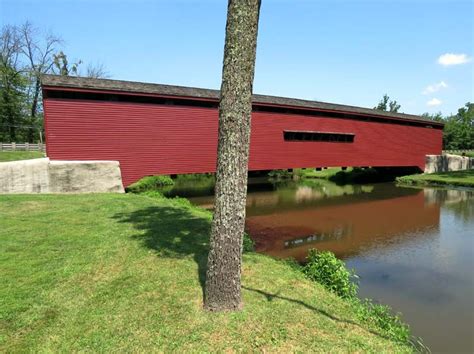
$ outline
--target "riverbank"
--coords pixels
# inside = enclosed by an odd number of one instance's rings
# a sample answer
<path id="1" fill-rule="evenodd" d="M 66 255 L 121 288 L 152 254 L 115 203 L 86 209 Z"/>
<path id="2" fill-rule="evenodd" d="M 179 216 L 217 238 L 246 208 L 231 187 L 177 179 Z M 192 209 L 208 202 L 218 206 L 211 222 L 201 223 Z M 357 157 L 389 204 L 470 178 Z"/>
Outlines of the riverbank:
<path id="1" fill-rule="evenodd" d="M 340 185 L 350 184 L 378 183 L 383 182 L 391 182 L 395 180 L 397 176 L 409 174 L 414 172 L 414 168 L 393 167 L 381 168 L 357 168 L 359 167 L 345 169 L 334 167 L 329 168 L 318 171 L 314 169 L 299 169 L 295 171 L 296 175 L 304 179 L 325 179 Z"/>
<path id="2" fill-rule="evenodd" d="M 182 199 L 166 199 L 158 196 L 100 194 L 96 195 L 56 195 L 0 196 L 0 267 L 3 273 L 0 279 L 0 351 L 219 351 L 366 351 L 370 352 L 389 351 L 404 352 L 411 351 L 410 347 L 387 339 L 389 333 L 370 323 L 361 321 L 352 305 L 307 279 L 289 264 L 257 253 L 244 253 L 243 280 L 244 311 L 232 314 L 207 313 L 202 310 L 202 286 L 204 281 L 210 221 L 210 213 Z"/>
<path id="3" fill-rule="evenodd" d="M 448 185 L 452 186 L 469 187 L 474 187 L 474 170 L 465 170 L 459 171 L 446 172 L 427 174 L 421 174 L 411 175 L 399 177 L 395 180 L 400 184 L 411 185 L 420 185 L 424 186 L 429 185 L 441 185 L 445 186 Z"/>

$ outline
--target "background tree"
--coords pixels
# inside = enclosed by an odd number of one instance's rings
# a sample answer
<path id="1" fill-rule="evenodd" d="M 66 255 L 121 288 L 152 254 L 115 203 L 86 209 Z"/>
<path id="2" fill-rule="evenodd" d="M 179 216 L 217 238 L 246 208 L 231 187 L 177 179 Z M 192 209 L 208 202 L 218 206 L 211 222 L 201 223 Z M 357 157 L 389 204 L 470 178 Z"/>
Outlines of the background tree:
<path id="1" fill-rule="evenodd" d="M 396 100 L 391 101 L 389 96 L 385 93 L 383 97 L 378 104 L 374 109 L 383 111 L 387 111 L 395 113 L 398 112 L 401 107 L 402 106 L 398 104 Z"/>
<path id="2" fill-rule="evenodd" d="M 260 0 L 229 0 L 228 5 L 220 104 L 219 109 L 219 121 L 217 163 L 215 195 L 215 206 L 212 224 L 205 289 L 204 308 L 211 311 L 235 310 L 241 308 L 241 271 L 243 235 L 244 231 L 249 149 L 250 125 L 252 106 L 252 97 L 259 15 L 260 9 Z"/>
<path id="3" fill-rule="evenodd" d="M 86 69 L 86 73 L 84 75 L 85 77 L 94 78 L 106 78 L 110 77 L 108 72 L 105 68 L 103 64 L 99 63 L 98 63 L 94 65 L 89 63 Z"/>
<path id="4" fill-rule="evenodd" d="M 461 150 L 474 149 L 474 103 L 467 102 L 464 107 L 459 108 L 457 114 L 444 117 L 440 112 L 434 114 L 424 113 L 423 116 L 432 120 L 442 122 L 445 124 L 443 132 L 443 149 L 448 150 Z"/>
<path id="5" fill-rule="evenodd" d="M 62 43 L 62 40 L 58 37 L 51 34 L 48 34 L 44 36 L 28 21 L 20 26 L 18 30 L 22 43 L 22 51 L 29 65 L 28 69 L 31 82 L 31 92 L 30 96 L 31 100 L 31 111 L 30 116 L 32 123 L 34 123 L 34 119 L 38 113 L 41 90 L 41 75 L 51 72 L 54 62 L 54 54 Z"/>
<path id="6" fill-rule="evenodd" d="M 57 54 L 53 55 L 53 64 L 52 69 L 53 73 L 58 75 L 65 76 L 74 76 L 78 74 L 78 66 L 83 62 L 80 60 L 77 62 L 71 64 L 70 65 L 66 55 L 61 51 Z"/>
<path id="7" fill-rule="evenodd" d="M 0 141 L 25 141 L 32 142 L 39 138 L 40 133 L 43 129 L 43 122 L 41 88 L 41 78 L 43 74 L 55 73 L 63 75 L 87 76 L 96 78 L 108 76 L 102 65 L 89 65 L 83 75 L 78 67 L 83 62 L 80 60 L 70 63 L 65 53 L 60 48 L 63 42 L 59 37 L 52 34 L 45 34 L 35 27 L 29 21 L 20 26 L 4 25 L 1 30 L 0 39 L 1 56 L 0 72 Z"/>
<path id="8" fill-rule="evenodd" d="M 17 137 L 17 131 L 23 122 L 23 118 L 25 113 L 25 94 L 27 86 L 27 80 L 19 59 L 21 54 L 21 43 L 17 32 L 13 26 L 5 26 L 2 30 L 0 37 L 0 116 L 0 141 L 10 140 L 14 142 Z"/>

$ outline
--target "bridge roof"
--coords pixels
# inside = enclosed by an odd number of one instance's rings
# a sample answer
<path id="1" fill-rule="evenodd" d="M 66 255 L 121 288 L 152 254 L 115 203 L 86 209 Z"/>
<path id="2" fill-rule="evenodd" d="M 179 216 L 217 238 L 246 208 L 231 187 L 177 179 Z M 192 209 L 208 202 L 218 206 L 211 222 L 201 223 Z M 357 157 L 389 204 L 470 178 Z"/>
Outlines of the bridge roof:
<path id="1" fill-rule="evenodd" d="M 197 100 L 218 101 L 220 96 L 220 91 L 218 90 L 169 85 L 128 81 L 53 75 L 43 75 L 41 79 L 42 84 L 45 89 L 54 88 L 74 89 L 84 91 L 103 91 L 127 94 L 133 94 L 138 95 L 143 94 L 160 96 L 177 97 Z M 253 104 L 256 105 L 284 107 L 296 109 L 305 109 L 364 115 L 397 120 L 405 120 L 419 122 L 428 122 L 431 124 L 443 126 L 443 123 L 430 120 L 422 116 L 402 113 L 396 113 L 381 111 L 369 108 L 300 99 L 283 97 L 253 94 Z"/>

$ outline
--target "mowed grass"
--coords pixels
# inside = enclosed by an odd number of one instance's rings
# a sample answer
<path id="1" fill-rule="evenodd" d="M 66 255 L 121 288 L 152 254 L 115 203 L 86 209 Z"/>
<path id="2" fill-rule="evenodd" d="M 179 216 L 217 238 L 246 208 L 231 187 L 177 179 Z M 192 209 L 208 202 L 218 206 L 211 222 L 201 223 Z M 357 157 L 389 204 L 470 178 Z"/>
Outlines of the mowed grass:
<path id="1" fill-rule="evenodd" d="M 421 174 L 398 177 L 396 181 L 403 184 L 420 185 L 427 185 L 431 184 L 440 185 L 446 185 L 459 186 L 474 187 L 474 169 L 468 170 L 447 172 L 427 174 Z"/>
<path id="2" fill-rule="evenodd" d="M 0 162 L 5 162 L 9 161 L 22 160 L 40 158 L 45 157 L 45 155 L 43 152 L 35 151 L 0 151 Z"/>
<path id="3" fill-rule="evenodd" d="M 99 195 L 68 195 L 0 196 L 0 352 L 57 351 L 253 351 L 396 352 L 410 351 L 409 347 L 389 341 L 382 332 L 358 322 L 351 305 L 307 279 L 288 264 L 263 255 L 248 253 L 244 255 L 243 278 L 244 310 L 234 313 L 209 313 L 202 310 L 204 280 L 211 214 L 180 200 L 157 199 L 142 195 Z"/>
<path id="4" fill-rule="evenodd" d="M 464 155 L 470 157 L 474 157 L 474 151 L 468 151 L 467 153 L 466 151 Z"/>

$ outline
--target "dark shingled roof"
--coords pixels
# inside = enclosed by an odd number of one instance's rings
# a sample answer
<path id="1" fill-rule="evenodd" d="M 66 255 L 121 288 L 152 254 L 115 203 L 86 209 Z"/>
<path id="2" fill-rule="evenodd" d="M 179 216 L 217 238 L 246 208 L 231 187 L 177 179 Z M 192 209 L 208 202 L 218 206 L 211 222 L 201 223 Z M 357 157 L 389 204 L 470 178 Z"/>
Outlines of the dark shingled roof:
<path id="1" fill-rule="evenodd" d="M 43 87 L 54 87 L 112 91 L 142 94 L 154 94 L 162 96 L 175 96 L 200 99 L 205 99 L 218 100 L 221 92 L 217 90 L 188 87 L 169 85 L 135 82 L 105 79 L 98 79 L 78 77 L 50 75 L 43 75 L 41 80 Z M 253 104 L 263 104 L 310 109 L 367 115 L 413 121 L 427 122 L 439 125 L 443 125 L 442 123 L 433 121 L 422 116 L 399 113 L 393 113 L 367 108 L 323 102 L 281 97 L 253 94 Z"/>

